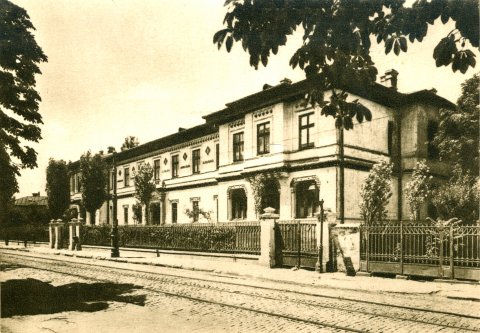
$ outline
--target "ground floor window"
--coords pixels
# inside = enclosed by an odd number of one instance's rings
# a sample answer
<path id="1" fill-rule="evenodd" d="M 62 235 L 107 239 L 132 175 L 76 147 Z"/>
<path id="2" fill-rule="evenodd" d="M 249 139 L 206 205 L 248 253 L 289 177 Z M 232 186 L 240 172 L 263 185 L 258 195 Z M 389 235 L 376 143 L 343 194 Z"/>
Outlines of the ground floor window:
<path id="1" fill-rule="evenodd" d="M 193 222 L 198 222 L 199 218 L 199 202 L 197 201 L 192 201 L 192 206 L 193 218 Z"/>
<path id="2" fill-rule="evenodd" d="M 150 204 L 150 219 L 152 224 L 156 225 L 160 224 L 160 204 L 159 202 L 155 202 Z"/>
<path id="3" fill-rule="evenodd" d="M 124 211 L 124 224 L 128 224 L 128 206 L 125 206 L 123 207 Z"/>
<path id="4" fill-rule="evenodd" d="M 264 193 L 262 197 L 261 208 L 262 209 L 261 213 L 263 213 L 263 210 L 268 207 L 274 208 L 276 214 L 280 214 L 280 187 L 278 181 L 274 179 L 270 179 L 265 181 L 264 188 Z"/>
<path id="5" fill-rule="evenodd" d="M 235 189 L 231 190 L 230 194 L 231 206 L 231 219 L 245 219 L 247 215 L 247 199 L 246 195 L 245 190 L 240 188 L 241 189 Z"/>
<path id="6" fill-rule="evenodd" d="M 178 211 L 177 213 L 178 203 L 176 202 L 172 202 L 171 206 L 172 218 L 172 223 L 177 223 Z"/>
<path id="7" fill-rule="evenodd" d="M 295 192 L 296 210 L 296 218 L 302 218 L 313 217 L 318 210 L 318 201 L 319 191 L 318 187 L 314 181 L 303 181 L 296 184 Z"/>

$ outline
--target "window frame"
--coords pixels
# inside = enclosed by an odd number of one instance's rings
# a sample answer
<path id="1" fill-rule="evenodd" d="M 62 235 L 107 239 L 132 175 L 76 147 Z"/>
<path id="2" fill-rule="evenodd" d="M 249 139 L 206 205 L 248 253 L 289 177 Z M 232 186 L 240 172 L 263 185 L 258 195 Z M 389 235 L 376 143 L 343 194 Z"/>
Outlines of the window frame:
<path id="1" fill-rule="evenodd" d="M 439 122 L 435 120 L 428 120 L 427 125 L 427 130 L 426 128 L 427 134 L 427 157 L 428 159 L 437 160 L 439 159 L 439 151 L 437 147 L 433 144 L 433 141 L 435 137 L 438 132 L 439 126 Z"/>
<path id="2" fill-rule="evenodd" d="M 176 224 L 178 221 L 178 203 L 176 202 L 172 202 L 171 205 L 171 212 L 172 224 Z"/>
<path id="3" fill-rule="evenodd" d="M 244 161 L 244 133 L 242 130 L 241 132 L 233 133 L 232 137 L 233 151 L 233 162 L 239 162 Z M 241 141 L 240 139 L 236 138 L 241 138 Z"/>
<path id="4" fill-rule="evenodd" d="M 220 159 L 219 161 L 220 155 L 220 150 L 219 143 L 216 143 L 216 147 L 215 145 L 216 151 L 216 170 L 218 170 L 220 165 Z"/>
<path id="5" fill-rule="evenodd" d="M 192 174 L 196 174 L 200 173 L 200 165 L 201 157 L 200 148 L 192 150 L 192 158 Z"/>
<path id="6" fill-rule="evenodd" d="M 393 141 L 394 143 L 394 137 L 395 129 L 394 122 L 392 121 L 388 121 L 387 126 L 387 152 L 389 156 L 392 156 L 394 148 Z"/>
<path id="7" fill-rule="evenodd" d="M 124 187 L 129 187 L 130 185 L 130 168 L 128 167 L 124 167 Z"/>
<path id="8" fill-rule="evenodd" d="M 199 202 L 198 200 L 194 200 L 193 199 L 192 204 L 193 222 L 198 222 L 199 220 Z"/>
<path id="9" fill-rule="evenodd" d="M 179 170 L 179 155 L 177 154 L 171 156 L 171 169 L 172 167 L 171 174 L 172 178 L 178 178 Z"/>
<path id="10" fill-rule="evenodd" d="M 160 159 L 155 159 L 154 162 L 154 179 L 155 181 L 159 181 L 160 179 L 160 171 L 161 163 Z"/>
<path id="11" fill-rule="evenodd" d="M 270 121 L 266 121 L 268 122 L 264 122 L 257 124 L 257 155 L 269 154 L 270 152 Z M 263 139 L 263 144 L 260 143 L 260 139 Z M 260 129 L 263 127 L 263 130 Z"/>
<path id="12" fill-rule="evenodd" d="M 313 140 L 311 141 L 312 134 L 311 132 L 311 128 L 315 127 L 315 122 L 310 122 L 311 118 L 309 118 L 315 114 L 314 112 L 310 112 L 305 114 L 299 115 L 298 119 L 299 137 L 299 150 L 310 149 L 308 148 L 313 148 L 315 145 Z M 306 143 L 302 143 L 302 131 L 306 131 Z M 302 119 L 303 119 L 306 118 L 308 122 L 304 125 L 302 125 Z"/>

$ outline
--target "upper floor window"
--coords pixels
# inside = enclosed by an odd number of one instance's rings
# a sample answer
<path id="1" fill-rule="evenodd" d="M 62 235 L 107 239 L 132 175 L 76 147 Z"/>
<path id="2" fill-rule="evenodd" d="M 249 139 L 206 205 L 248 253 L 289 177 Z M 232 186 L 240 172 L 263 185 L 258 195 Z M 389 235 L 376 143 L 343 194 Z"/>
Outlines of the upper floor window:
<path id="1" fill-rule="evenodd" d="M 130 171 L 129 167 L 125 168 L 124 169 L 124 185 L 125 187 L 130 186 Z"/>
<path id="2" fill-rule="evenodd" d="M 74 193 L 75 191 L 75 179 L 74 177 L 76 176 L 72 175 L 70 177 L 70 192 Z"/>
<path id="3" fill-rule="evenodd" d="M 434 159 L 438 159 L 439 155 L 439 153 L 438 149 L 433 143 L 433 141 L 438 131 L 438 123 L 435 121 L 429 121 L 427 127 L 427 154 L 428 158 Z"/>
<path id="4" fill-rule="evenodd" d="M 192 151 L 192 173 L 199 173 L 200 171 L 200 149 L 196 149 Z"/>
<path id="5" fill-rule="evenodd" d="M 220 162 L 219 158 L 220 154 L 219 144 L 217 142 L 216 147 L 216 152 L 215 150 L 216 156 L 216 169 L 218 169 L 220 164 Z"/>
<path id="6" fill-rule="evenodd" d="M 244 144 L 244 132 L 239 132 L 241 133 L 237 133 L 233 134 L 233 161 L 235 162 L 239 161 L 243 161 L 244 157 L 243 158 Z"/>
<path id="7" fill-rule="evenodd" d="M 392 121 L 388 121 L 387 130 L 387 143 L 388 155 L 392 155 L 393 149 L 393 142 L 394 128 L 394 124 Z"/>
<path id="8" fill-rule="evenodd" d="M 314 144 L 312 136 L 313 129 L 314 125 L 313 118 L 314 113 L 312 112 L 313 113 L 306 114 L 299 117 L 299 149 L 304 149 L 314 147 Z"/>
<path id="9" fill-rule="evenodd" d="M 172 177 L 173 178 L 174 178 L 178 177 L 179 165 L 179 156 L 177 155 L 173 155 L 171 159 Z"/>
<path id="10" fill-rule="evenodd" d="M 154 160 L 154 180 L 156 181 L 160 179 L 160 160 L 158 159 L 156 160 Z"/>
<path id="11" fill-rule="evenodd" d="M 269 153 L 270 143 L 270 124 L 269 122 L 257 125 L 257 153 L 258 155 L 265 154 Z"/>

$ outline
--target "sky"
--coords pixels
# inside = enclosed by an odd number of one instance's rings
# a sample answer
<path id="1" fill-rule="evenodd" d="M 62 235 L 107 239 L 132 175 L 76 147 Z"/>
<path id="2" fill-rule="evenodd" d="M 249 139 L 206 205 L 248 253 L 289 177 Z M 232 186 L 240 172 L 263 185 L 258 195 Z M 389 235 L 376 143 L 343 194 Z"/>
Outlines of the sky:
<path id="1" fill-rule="evenodd" d="M 190 127 L 203 123 L 202 116 L 222 109 L 225 104 L 261 90 L 264 83 L 277 84 L 286 76 L 295 82 L 305 78 L 300 69 L 293 70 L 288 64 L 291 55 L 301 44 L 301 35 L 291 36 L 275 57 L 270 57 L 268 67 L 256 70 L 249 65 L 248 56 L 239 45 L 234 45 L 230 54 L 223 48 L 219 51 L 212 41 L 214 33 L 221 29 L 226 10 L 223 6 L 224 0 L 41 0 L 13 0 L 12 2 L 26 9 L 36 29 L 35 34 L 36 40 L 48 57 L 48 63 L 41 64 L 42 75 L 37 76 L 37 89 L 41 95 L 40 112 L 43 117 L 42 140 L 33 146 L 38 153 L 38 168 L 22 170 L 17 198 L 39 191 L 45 196 L 45 170 L 50 158 L 74 161 L 89 149 L 94 153 L 114 145 L 118 151 L 126 136 L 137 136 L 141 144 L 175 132 L 181 127 Z M 375 45 L 370 49 L 380 74 L 394 67 L 399 73 L 398 91 L 409 92 L 436 87 L 439 95 L 455 102 L 460 94 L 460 84 L 475 73 L 471 69 L 464 75 L 452 72 L 450 68 L 436 68 L 432 56 L 434 45 L 454 27 L 451 21 L 444 25 L 438 22 L 429 28 L 429 34 L 423 43 L 409 44 L 409 52 L 396 57 L 393 52 L 386 57 L 382 48 Z"/>

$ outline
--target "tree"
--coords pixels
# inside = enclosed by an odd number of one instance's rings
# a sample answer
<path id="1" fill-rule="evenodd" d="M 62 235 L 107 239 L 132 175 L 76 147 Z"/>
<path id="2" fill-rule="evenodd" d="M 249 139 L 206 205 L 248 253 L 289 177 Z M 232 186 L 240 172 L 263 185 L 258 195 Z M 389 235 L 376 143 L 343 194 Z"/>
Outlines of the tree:
<path id="1" fill-rule="evenodd" d="M 146 211 L 145 215 L 146 223 L 148 223 L 149 219 L 149 204 L 153 197 L 153 195 L 156 191 L 156 187 L 153 181 L 153 177 L 154 173 L 153 169 L 149 163 L 142 163 L 138 168 L 138 169 L 134 176 L 135 192 L 135 198 L 142 204 L 146 206 Z"/>
<path id="2" fill-rule="evenodd" d="M 373 165 L 371 170 L 365 181 L 362 185 L 360 195 L 362 199 L 360 206 L 362 217 L 366 225 L 372 225 L 382 223 L 386 220 L 388 212 L 386 208 L 392 195 L 390 182 L 392 174 L 392 165 L 384 161 Z"/>
<path id="3" fill-rule="evenodd" d="M 407 183 L 405 188 L 406 198 L 409 208 L 411 218 L 414 222 L 419 220 L 420 210 L 421 207 L 425 201 L 431 194 L 431 184 L 432 176 L 429 175 L 430 171 L 424 160 L 416 163 L 415 167 L 412 173 L 411 180 Z"/>
<path id="4" fill-rule="evenodd" d="M 95 225 L 95 220 L 96 210 L 101 207 L 107 196 L 106 188 L 107 176 L 107 165 L 102 155 L 98 154 L 92 155 L 90 151 L 82 155 L 80 159 L 81 187 L 82 197 L 82 201 L 85 208 L 90 215 L 90 223 Z"/>
<path id="5" fill-rule="evenodd" d="M 69 206 L 70 198 L 68 168 L 66 162 L 62 160 L 58 161 L 51 158 L 46 170 L 46 189 L 48 200 L 48 207 L 52 218 L 61 218 Z"/>
<path id="6" fill-rule="evenodd" d="M 480 185 L 480 181 L 479 177 L 474 177 L 467 172 L 464 172 L 456 167 L 450 180 L 433 191 L 432 198 L 432 202 L 436 209 L 440 219 L 445 220 L 453 218 L 457 218 L 468 224 L 476 223 L 474 222 L 479 219 Z"/>
<path id="7" fill-rule="evenodd" d="M 462 93 L 458 100 L 456 109 L 442 109 L 440 112 L 440 121 L 437 133 L 433 142 L 438 148 L 440 153 L 440 158 L 454 163 L 463 172 L 468 172 L 474 176 L 479 176 L 479 121 L 480 117 L 479 96 L 479 88 L 480 76 L 476 73 L 473 77 L 465 81 L 462 85 Z"/>
<path id="8" fill-rule="evenodd" d="M 134 136 L 129 136 L 124 139 L 124 142 L 121 147 L 121 151 L 124 151 L 138 146 L 139 144 L 138 138 L 137 138 Z"/>
<path id="9" fill-rule="evenodd" d="M 47 58 L 42 49 L 38 46 L 32 33 L 35 29 L 26 11 L 10 2 L 3 0 L 0 3 L 0 134 L 0 164 L 2 172 L 0 178 L 0 215 L 7 212 L 8 201 L 14 193 L 18 192 L 18 186 L 16 178 L 22 168 L 33 168 L 37 166 L 35 150 L 28 145 L 24 145 L 24 141 L 38 142 L 41 138 L 41 132 L 38 124 L 42 124 L 42 117 L 38 111 L 41 98 L 35 89 L 35 75 L 41 73 L 38 65 L 42 62 L 46 62 Z M 0 216 L 0 222 L 5 218 Z"/>

